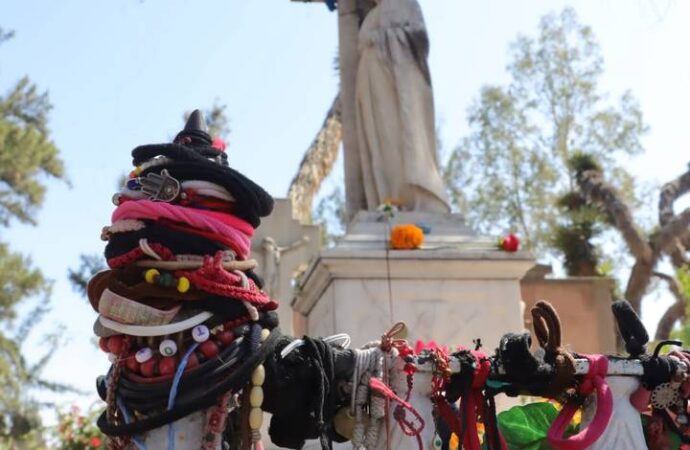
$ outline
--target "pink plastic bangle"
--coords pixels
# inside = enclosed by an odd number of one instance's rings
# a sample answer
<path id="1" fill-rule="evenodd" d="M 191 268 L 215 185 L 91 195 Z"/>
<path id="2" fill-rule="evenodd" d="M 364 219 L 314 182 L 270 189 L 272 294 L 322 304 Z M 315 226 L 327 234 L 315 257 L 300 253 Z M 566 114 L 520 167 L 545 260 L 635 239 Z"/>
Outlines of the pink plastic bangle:
<path id="1" fill-rule="evenodd" d="M 589 360 L 589 371 L 582 382 L 581 389 L 582 394 L 589 394 L 592 390 L 596 390 L 597 399 L 595 416 L 590 424 L 578 433 L 568 438 L 563 438 L 564 433 L 578 408 L 575 404 L 569 403 L 565 405 L 551 426 L 547 435 L 549 443 L 557 450 L 582 450 L 592 445 L 604 432 L 611 418 L 613 407 L 613 398 L 609 387 L 605 380 L 608 368 L 608 359 L 602 355 L 582 355 Z"/>

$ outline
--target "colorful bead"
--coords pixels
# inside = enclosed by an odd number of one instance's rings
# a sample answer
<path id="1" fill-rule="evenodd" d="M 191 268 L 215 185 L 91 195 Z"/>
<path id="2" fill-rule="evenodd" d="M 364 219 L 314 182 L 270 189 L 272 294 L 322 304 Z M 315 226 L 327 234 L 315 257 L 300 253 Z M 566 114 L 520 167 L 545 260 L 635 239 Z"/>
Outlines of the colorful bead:
<path id="1" fill-rule="evenodd" d="M 124 337 L 121 335 L 116 335 L 108 338 L 107 345 L 108 352 L 118 355 L 121 353 L 124 347 Z"/>
<path id="2" fill-rule="evenodd" d="M 226 346 L 233 342 L 234 338 L 234 334 L 230 331 L 223 331 L 221 332 L 216 334 L 216 338 L 224 345 Z"/>
<path id="3" fill-rule="evenodd" d="M 191 369 L 198 366 L 199 364 L 199 360 L 196 354 L 197 353 L 192 352 L 189 356 L 187 362 L 187 364 L 184 370 Z"/>
<path id="4" fill-rule="evenodd" d="M 174 340 L 169 339 L 165 339 L 160 343 L 159 347 L 159 351 L 161 355 L 169 357 L 175 355 L 177 352 L 177 345 Z"/>
<path id="5" fill-rule="evenodd" d="M 218 346 L 211 340 L 207 340 L 199 345 L 199 349 L 204 356 L 209 359 L 212 359 L 218 356 L 219 352 Z"/>
<path id="6" fill-rule="evenodd" d="M 259 408 L 251 408 L 249 416 L 249 424 L 251 429 L 256 430 L 260 429 L 263 422 L 263 411 Z"/>
<path id="7" fill-rule="evenodd" d="M 135 360 L 140 364 L 150 360 L 153 356 L 153 352 L 151 348 L 147 347 L 143 347 L 135 353 Z"/>
<path id="8" fill-rule="evenodd" d="M 208 340 L 210 336 L 210 332 L 207 326 L 203 325 L 196 325 L 192 330 L 192 337 L 194 341 L 200 343 L 204 342 Z"/>
<path id="9" fill-rule="evenodd" d="M 438 434 L 435 434 L 433 440 L 432 439 L 432 444 L 431 446 L 433 450 L 441 450 L 443 445 L 443 441 L 442 440 Z"/>
<path id="10" fill-rule="evenodd" d="M 189 279 L 183 276 L 178 279 L 177 284 L 177 288 L 178 292 L 183 293 L 185 293 L 189 291 L 191 285 Z"/>
<path id="11" fill-rule="evenodd" d="M 262 387 L 258 386 L 253 386 L 250 391 L 250 405 L 253 407 L 260 407 L 262 404 L 264 399 L 264 395 Z"/>
<path id="12" fill-rule="evenodd" d="M 113 354 L 114 353 L 109 353 L 108 355 L 108 359 L 111 364 L 115 364 L 118 358 L 117 355 Z"/>
<path id="13" fill-rule="evenodd" d="M 125 365 L 130 372 L 137 373 L 139 372 L 140 366 L 139 364 L 134 357 L 130 356 L 125 359 Z"/>
<path id="14" fill-rule="evenodd" d="M 151 284 L 155 284 L 159 278 L 160 276 L 160 272 L 156 269 L 152 269 L 145 270 L 144 278 L 147 283 Z"/>
<path id="15" fill-rule="evenodd" d="M 127 180 L 126 184 L 127 188 L 131 190 L 139 190 L 141 187 L 140 182 L 138 178 L 131 177 Z"/>
<path id="16" fill-rule="evenodd" d="M 165 357 L 160 360 L 159 365 L 159 369 L 160 375 L 165 376 L 174 374 L 176 370 L 176 359 L 172 357 Z"/>
<path id="17" fill-rule="evenodd" d="M 251 381 L 254 386 L 259 386 L 263 385 L 265 378 L 265 370 L 264 366 L 261 364 L 257 366 L 252 374 Z"/>
<path id="18" fill-rule="evenodd" d="M 262 342 L 266 340 L 270 334 L 270 330 L 264 328 L 264 329 L 261 330 L 261 340 Z"/>
<path id="19" fill-rule="evenodd" d="M 101 337 L 98 342 L 100 348 L 103 352 L 108 353 L 109 353 L 109 350 L 107 345 L 108 341 L 107 338 L 103 337 Z"/>
<path id="20" fill-rule="evenodd" d="M 172 287 L 174 283 L 174 277 L 169 273 L 165 272 L 159 275 L 158 281 L 159 285 L 163 287 Z"/>
<path id="21" fill-rule="evenodd" d="M 146 361 L 140 364 L 140 371 L 143 376 L 148 377 L 153 377 L 156 373 L 156 368 L 157 362 L 155 358 L 151 358 Z"/>

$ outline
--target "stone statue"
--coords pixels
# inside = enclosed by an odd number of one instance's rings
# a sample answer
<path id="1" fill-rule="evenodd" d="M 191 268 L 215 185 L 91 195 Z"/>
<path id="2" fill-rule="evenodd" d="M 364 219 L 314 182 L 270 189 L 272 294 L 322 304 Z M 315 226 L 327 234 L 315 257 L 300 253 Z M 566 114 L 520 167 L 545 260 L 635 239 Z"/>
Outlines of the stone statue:
<path id="1" fill-rule="evenodd" d="M 309 243 L 309 236 L 303 236 L 301 239 L 297 240 L 286 246 L 279 246 L 272 237 L 265 237 L 260 245 L 263 252 L 262 274 L 264 279 L 264 288 L 272 298 L 279 299 L 281 295 L 280 284 L 280 270 L 281 256 Z"/>
<path id="2" fill-rule="evenodd" d="M 437 160 L 433 97 L 427 58 L 429 49 L 429 42 L 420 6 L 416 0 L 374 0 L 377 4 L 365 17 L 359 33 L 359 61 L 357 69 L 355 90 L 356 102 L 355 116 L 359 151 L 359 186 L 347 186 L 354 190 L 366 209 L 373 210 L 386 200 L 398 201 L 405 210 L 445 213 L 450 212 Z"/>

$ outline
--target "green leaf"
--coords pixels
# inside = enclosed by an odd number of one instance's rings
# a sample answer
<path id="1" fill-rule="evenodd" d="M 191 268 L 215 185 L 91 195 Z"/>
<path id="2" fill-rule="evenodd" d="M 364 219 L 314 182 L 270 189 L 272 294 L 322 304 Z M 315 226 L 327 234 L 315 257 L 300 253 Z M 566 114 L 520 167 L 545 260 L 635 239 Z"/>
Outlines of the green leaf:
<path id="1" fill-rule="evenodd" d="M 504 438 L 508 446 L 511 450 L 547 450 L 551 449 L 546 440 L 547 433 L 552 423 L 558 415 L 558 411 L 553 404 L 546 402 L 540 402 L 521 406 L 517 406 L 503 412 L 498 415 L 499 427 Z"/>

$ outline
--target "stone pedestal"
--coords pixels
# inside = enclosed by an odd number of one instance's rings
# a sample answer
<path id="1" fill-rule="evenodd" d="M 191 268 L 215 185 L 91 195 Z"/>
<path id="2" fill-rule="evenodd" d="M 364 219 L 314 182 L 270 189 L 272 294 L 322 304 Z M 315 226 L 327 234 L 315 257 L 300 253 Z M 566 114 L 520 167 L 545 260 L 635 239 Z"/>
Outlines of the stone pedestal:
<path id="1" fill-rule="evenodd" d="M 299 281 L 297 294 L 292 303 L 294 309 L 305 317 L 303 333 L 314 336 L 324 336 L 344 331 L 352 336 L 352 346 L 360 346 L 369 341 L 377 339 L 395 322 L 403 321 L 408 325 L 410 342 L 434 340 L 440 344 L 452 347 L 457 345 L 472 346 L 473 339 L 480 338 L 487 350 L 492 350 L 506 331 L 523 331 L 520 285 L 520 279 L 534 264 L 533 258 L 526 252 L 507 253 L 496 249 L 495 240 L 474 235 L 457 215 L 437 215 L 414 213 L 398 213 L 390 223 L 381 214 L 374 212 L 361 212 L 356 217 L 343 240 L 334 248 L 322 250 Z M 397 223 L 415 223 L 429 230 L 423 248 L 418 250 L 386 250 L 390 227 Z"/>

